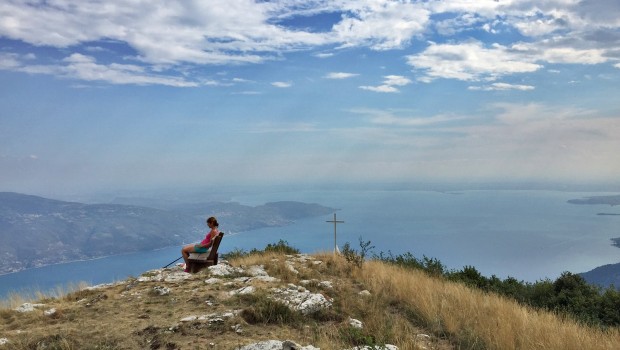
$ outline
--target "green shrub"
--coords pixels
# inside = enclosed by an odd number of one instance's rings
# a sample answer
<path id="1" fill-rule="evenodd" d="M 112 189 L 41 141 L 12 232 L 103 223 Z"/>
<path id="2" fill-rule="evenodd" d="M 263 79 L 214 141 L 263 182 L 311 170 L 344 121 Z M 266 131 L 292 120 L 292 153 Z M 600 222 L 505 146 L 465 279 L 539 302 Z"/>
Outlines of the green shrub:
<path id="1" fill-rule="evenodd" d="M 287 254 L 299 254 L 300 250 L 297 249 L 291 246 L 290 246 L 288 242 L 284 240 L 279 240 L 279 242 L 274 244 L 269 244 L 265 247 L 264 252 L 271 252 Z"/>
<path id="2" fill-rule="evenodd" d="M 361 268 L 369 251 L 375 248 L 374 246 L 371 246 L 371 241 L 364 242 L 361 236 L 359 238 L 360 251 L 359 252 L 352 248 L 348 242 L 345 243 L 341 252 L 342 255 L 344 256 L 348 263 L 350 263 L 360 268 Z"/>

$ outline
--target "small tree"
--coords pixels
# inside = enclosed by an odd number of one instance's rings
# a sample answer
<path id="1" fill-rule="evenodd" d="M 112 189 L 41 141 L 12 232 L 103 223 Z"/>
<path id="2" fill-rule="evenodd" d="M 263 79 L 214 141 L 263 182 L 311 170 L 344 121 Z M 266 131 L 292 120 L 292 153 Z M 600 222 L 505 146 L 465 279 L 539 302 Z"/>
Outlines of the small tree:
<path id="1" fill-rule="evenodd" d="M 361 236 L 359 238 L 360 250 L 359 252 L 352 248 L 348 242 L 345 243 L 342 250 L 342 254 L 349 263 L 353 264 L 358 267 L 361 268 L 369 251 L 375 248 L 375 246 L 371 246 L 371 241 L 364 242 Z"/>

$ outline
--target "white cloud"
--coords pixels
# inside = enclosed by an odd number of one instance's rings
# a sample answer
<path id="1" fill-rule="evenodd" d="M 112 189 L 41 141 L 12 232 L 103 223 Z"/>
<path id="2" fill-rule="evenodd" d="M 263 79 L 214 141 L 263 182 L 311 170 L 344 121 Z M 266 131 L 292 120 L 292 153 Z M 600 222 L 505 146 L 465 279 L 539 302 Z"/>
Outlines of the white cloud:
<path id="1" fill-rule="evenodd" d="M 90 56 L 75 53 L 63 59 L 61 64 L 53 65 L 25 65 L 21 62 L 15 59 L 18 55 L 8 55 L 14 58 L 10 66 L 6 66 L 0 65 L 0 69 L 9 69 L 32 74 L 48 74 L 57 76 L 62 78 L 75 79 L 87 81 L 96 81 L 114 84 L 151 85 L 164 85 L 178 87 L 194 87 L 199 85 L 198 83 L 185 80 L 175 76 L 170 76 L 158 75 L 149 73 L 145 67 L 134 65 L 112 63 L 107 65 L 98 64 L 95 58 Z"/>
<path id="2" fill-rule="evenodd" d="M 313 55 L 316 57 L 319 58 L 328 58 L 334 56 L 334 54 L 332 53 L 318 53 Z"/>
<path id="3" fill-rule="evenodd" d="M 360 74 L 341 72 L 330 72 L 324 77 L 327 79 L 345 79 L 354 77 L 359 75 Z"/>
<path id="4" fill-rule="evenodd" d="M 254 82 L 254 81 L 241 78 L 234 78 L 233 77 L 232 82 L 237 83 L 250 83 Z"/>
<path id="5" fill-rule="evenodd" d="M 381 85 L 377 86 L 359 86 L 360 89 L 377 92 L 386 93 L 395 93 L 399 92 L 399 90 L 392 86 L 386 85 Z"/>
<path id="6" fill-rule="evenodd" d="M 505 75 L 533 72 L 543 67 L 532 62 L 517 52 L 499 44 L 495 44 L 487 48 L 480 42 L 467 42 L 459 44 L 440 44 L 432 43 L 422 52 L 418 54 L 407 56 L 407 61 L 415 70 L 420 71 L 423 75 L 419 80 L 426 82 L 439 78 L 455 79 L 467 81 L 494 80 Z"/>
<path id="7" fill-rule="evenodd" d="M 541 1 L 527 0 L 475 1 L 469 0 L 435 1 L 343 0 L 336 1 L 314 0 L 301 4 L 295 1 L 211 0 L 207 2 L 195 0 L 172 3 L 161 0 L 144 1 L 118 0 L 113 5 L 97 0 L 83 0 L 78 7 L 67 1 L 38 2 L 8 1 L 0 3 L 0 37 L 28 43 L 35 46 L 59 48 L 70 52 L 83 45 L 82 52 L 88 52 L 101 61 L 97 55 L 106 55 L 105 62 L 115 61 L 125 67 L 115 67 L 122 71 L 132 70 L 125 63 L 147 66 L 150 73 L 160 71 L 183 76 L 188 65 L 228 65 L 262 63 L 269 60 L 282 59 L 286 53 L 302 50 L 322 50 L 310 55 L 320 58 L 332 57 L 334 48 L 366 47 L 375 50 L 393 50 L 408 47 L 414 39 L 423 40 L 437 34 L 443 44 L 432 44 L 419 54 L 408 56 L 408 62 L 417 71 L 422 72 L 421 81 L 429 82 L 438 78 L 458 79 L 467 81 L 494 80 L 507 75 L 535 72 L 547 63 L 562 64 L 598 64 L 609 62 L 620 48 L 617 32 L 620 25 L 620 6 L 616 0 L 557 0 Z M 332 25 L 330 30 L 314 30 L 310 28 L 288 27 L 282 20 L 324 13 L 340 14 L 341 19 Z M 483 30 L 498 38 L 502 45 L 469 41 L 461 42 L 468 31 Z M 3 69 L 14 69 L 35 63 L 5 56 L 0 65 Z M 365 86 L 368 90 L 394 92 L 394 84 L 385 86 Z M 516 31 L 523 35 L 522 42 L 510 42 L 512 35 L 501 37 Z M 27 69 L 31 72 L 46 70 L 40 66 Z M 113 63 L 105 63 L 111 69 Z"/>
<path id="8" fill-rule="evenodd" d="M 444 124 L 467 119 L 463 116 L 447 115 L 437 115 L 429 117 L 406 116 L 408 117 L 394 115 L 394 112 L 390 111 L 370 110 L 366 111 L 359 111 L 359 113 L 371 114 L 370 123 L 381 126 L 393 126 L 416 127 L 423 127 L 441 125 L 446 125 Z M 398 113 L 403 115 L 403 112 Z"/>
<path id="9" fill-rule="evenodd" d="M 534 88 L 536 87 L 529 85 L 511 84 L 505 83 L 494 83 L 484 86 L 471 86 L 467 88 L 470 90 L 495 91 L 499 91 L 512 90 L 528 91 L 536 89 Z"/>
<path id="10" fill-rule="evenodd" d="M 21 60 L 19 55 L 11 53 L 0 53 L 0 70 L 14 70 L 22 66 Z"/>
<path id="11" fill-rule="evenodd" d="M 272 85 L 279 88 L 288 88 L 292 86 L 292 83 L 290 82 L 283 82 L 277 81 L 279 82 L 272 82 L 271 85 Z"/>
<path id="12" fill-rule="evenodd" d="M 413 81 L 403 76 L 393 75 L 387 75 L 389 76 L 384 76 L 384 80 L 382 84 L 378 86 L 359 86 L 360 89 L 377 92 L 386 93 L 396 93 L 400 91 L 394 86 L 404 86 L 409 84 Z"/>
<path id="13" fill-rule="evenodd" d="M 429 21 L 430 12 L 420 4 L 415 3 L 384 1 L 344 1 L 341 10 L 345 10 L 342 21 L 333 26 L 333 33 L 342 47 L 361 46 L 368 46 L 376 50 L 384 50 L 400 48 L 409 43 L 413 36 L 423 33 Z"/>
<path id="14" fill-rule="evenodd" d="M 620 63 L 616 63 L 615 65 L 614 63 L 614 67 L 620 69 Z"/>

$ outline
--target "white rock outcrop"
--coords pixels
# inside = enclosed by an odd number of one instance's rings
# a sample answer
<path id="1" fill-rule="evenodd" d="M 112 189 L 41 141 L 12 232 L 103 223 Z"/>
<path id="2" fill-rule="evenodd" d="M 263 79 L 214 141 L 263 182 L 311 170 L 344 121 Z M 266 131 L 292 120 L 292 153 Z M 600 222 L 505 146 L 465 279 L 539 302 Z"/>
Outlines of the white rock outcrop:
<path id="1" fill-rule="evenodd" d="M 230 296 L 239 295 L 252 294 L 256 291 L 255 287 L 251 286 L 246 286 L 235 290 L 231 291 L 228 293 Z"/>
<path id="2" fill-rule="evenodd" d="M 363 323 L 357 319 L 349 318 L 348 321 L 349 325 L 354 328 L 362 329 L 363 327 Z"/>
<path id="3" fill-rule="evenodd" d="M 291 341 L 267 340 L 247 345 L 236 349 L 239 350 L 319 350 L 321 349 L 310 345 L 305 346 L 301 346 Z"/>
<path id="4" fill-rule="evenodd" d="M 304 315 L 321 310 L 321 309 L 330 308 L 332 305 L 331 301 L 321 294 L 317 293 L 311 293 L 304 288 L 289 284 L 289 286 L 285 288 L 272 288 L 273 297 L 278 300 L 289 306 L 292 310 L 299 311 Z"/>
<path id="5" fill-rule="evenodd" d="M 355 347 L 347 350 L 399 350 L 397 349 L 399 348 L 394 345 L 388 344 L 383 345 L 385 346 L 363 346 Z"/>
<path id="6" fill-rule="evenodd" d="M 32 312 L 37 308 L 45 306 L 44 304 L 39 304 L 25 303 L 20 306 L 14 309 L 15 311 L 23 313 L 26 312 Z"/>
<path id="7" fill-rule="evenodd" d="M 209 271 L 212 276 L 228 276 L 237 273 L 242 273 L 243 271 L 242 269 L 233 267 L 227 264 L 223 263 L 219 263 L 218 265 L 210 266 L 208 268 Z"/>

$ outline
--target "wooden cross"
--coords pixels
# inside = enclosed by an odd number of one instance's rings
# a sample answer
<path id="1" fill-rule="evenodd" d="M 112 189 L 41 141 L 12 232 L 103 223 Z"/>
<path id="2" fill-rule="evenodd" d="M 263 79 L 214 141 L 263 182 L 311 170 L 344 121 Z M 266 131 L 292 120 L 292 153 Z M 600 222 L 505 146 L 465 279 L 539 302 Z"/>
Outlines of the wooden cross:
<path id="1" fill-rule="evenodd" d="M 337 220 L 336 215 L 336 213 L 334 213 L 334 215 L 333 220 L 330 220 L 326 221 L 326 222 L 335 224 L 334 225 L 334 254 L 340 253 L 339 252 L 337 245 L 336 232 L 336 228 L 338 223 L 344 223 L 344 221 L 341 221 Z"/>

